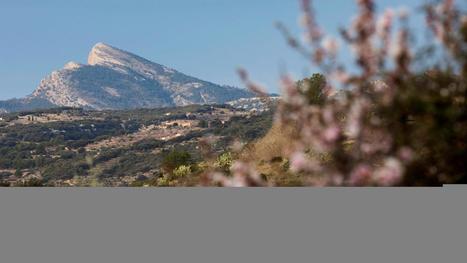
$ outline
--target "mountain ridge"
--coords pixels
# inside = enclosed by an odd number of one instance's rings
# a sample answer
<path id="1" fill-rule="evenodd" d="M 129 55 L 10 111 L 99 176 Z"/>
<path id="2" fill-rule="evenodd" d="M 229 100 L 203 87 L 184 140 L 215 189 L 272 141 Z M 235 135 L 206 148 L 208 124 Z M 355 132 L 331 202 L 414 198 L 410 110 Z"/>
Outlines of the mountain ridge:
<path id="1" fill-rule="evenodd" d="M 252 93 L 246 90 L 228 86 L 222 86 L 187 75 L 176 70 L 156 63 L 134 54 L 103 43 L 96 43 L 89 52 L 87 65 L 70 61 L 61 69 L 54 71 L 43 79 L 31 95 L 24 98 L 0 101 L 0 112 L 22 111 L 55 107 L 78 107 L 96 110 L 111 110 L 141 108 L 154 108 L 172 106 L 183 106 L 193 104 L 221 104 L 235 99 L 254 97 Z"/>

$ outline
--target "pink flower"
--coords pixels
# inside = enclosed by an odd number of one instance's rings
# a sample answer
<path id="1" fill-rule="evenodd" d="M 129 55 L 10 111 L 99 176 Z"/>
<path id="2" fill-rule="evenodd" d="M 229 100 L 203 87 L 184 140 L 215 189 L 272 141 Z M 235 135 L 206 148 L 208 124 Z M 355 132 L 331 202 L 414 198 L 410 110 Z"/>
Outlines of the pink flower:
<path id="1" fill-rule="evenodd" d="M 344 182 L 343 176 L 340 174 L 336 173 L 336 174 L 329 175 L 330 181 L 329 179 L 329 184 L 335 186 L 342 186 Z"/>
<path id="2" fill-rule="evenodd" d="M 322 45 L 324 49 L 331 57 L 335 57 L 337 54 L 339 47 L 337 42 L 336 39 L 332 38 L 326 38 L 325 40 L 324 38 Z"/>
<path id="3" fill-rule="evenodd" d="M 350 75 L 341 68 L 337 68 L 330 76 L 330 77 L 338 82 L 343 83 L 347 83 L 349 81 L 350 77 Z"/>
<path id="4" fill-rule="evenodd" d="M 447 14 L 451 12 L 453 8 L 454 4 L 454 0 L 444 0 L 442 7 L 442 9 L 443 13 Z"/>
<path id="5" fill-rule="evenodd" d="M 339 138 L 340 132 L 340 128 L 336 125 L 330 127 L 325 130 L 323 136 L 325 141 L 329 143 L 333 143 L 334 142 Z"/>
<path id="6" fill-rule="evenodd" d="M 461 19 L 461 23 L 464 25 L 467 25 L 467 15 L 463 15 Z"/>
<path id="7" fill-rule="evenodd" d="M 290 170 L 295 173 L 302 172 L 310 172 L 317 171 L 319 168 L 319 164 L 315 161 L 310 159 L 302 152 L 294 152 L 290 157 Z"/>
<path id="8" fill-rule="evenodd" d="M 382 16 L 378 19 L 377 24 L 377 32 L 379 36 L 383 38 L 387 36 L 387 34 L 390 29 L 391 28 L 394 15 L 394 11 L 391 9 L 387 9 Z"/>
<path id="9" fill-rule="evenodd" d="M 290 158 L 290 169 L 291 171 L 296 173 L 302 171 L 303 171 L 307 164 L 307 159 L 304 153 L 300 152 L 296 152 L 292 154 Z"/>
<path id="10" fill-rule="evenodd" d="M 356 166 L 350 175 L 349 182 L 350 185 L 358 186 L 359 185 L 364 185 L 370 182 L 371 178 L 372 172 L 371 168 L 367 165 L 365 164 L 361 164 Z"/>
<path id="11" fill-rule="evenodd" d="M 404 169 L 400 161 L 396 158 L 391 157 L 387 159 L 386 159 L 384 163 L 383 167 L 379 168 L 375 173 L 374 178 L 377 184 L 381 186 L 394 186 L 400 182 L 402 178 L 404 170 Z"/>
<path id="12" fill-rule="evenodd" d="M 347 133 L 350 138 L 355 138 L 360 134 L 361 130 L 361 119 L 363 111 L 363 106 L 360 100 L 356 100 L 352 106 L 350 110 L 346 129 L 347 129 Z"/>
<path id="13" fill-rule="evenodd" d="M 403 161 L 405 162 L 409 162 L 413 160 L 414 156 L 414 154 L 413 150 L 408 147 L 403 147 L 399 150 L 398 154 L 399 158 Z"/>
<path id="14" fill-rule="evenodd" d="M 231 169 L 232 175 L 233 175 L 226 186 L 235 187 L 261 186 L 267 185 L 263 180 L 260 175 L 256 170 L 251 164 L 239 161 L 233 163 Z"/>
<path id="15" fill-rule="evenodd" d="M 374 91 L 378 92 L 382 92 L 386 91 L 389 87 L 384 81 L 380 80 L 377 80 L 372 83 L 374 85 L 372 85 L 374 89 Z"/>
<path id="16" fill-rule="evenodd" d="M 266 97 L 267 95 L 266 89 L 263 86 L 253 82 L 249 77 L 248 72 L 244 69 L 241 68 L 237 70 L 239 76 L 243 82 L 247 87 L 249 90 L 261 97 Z"/>

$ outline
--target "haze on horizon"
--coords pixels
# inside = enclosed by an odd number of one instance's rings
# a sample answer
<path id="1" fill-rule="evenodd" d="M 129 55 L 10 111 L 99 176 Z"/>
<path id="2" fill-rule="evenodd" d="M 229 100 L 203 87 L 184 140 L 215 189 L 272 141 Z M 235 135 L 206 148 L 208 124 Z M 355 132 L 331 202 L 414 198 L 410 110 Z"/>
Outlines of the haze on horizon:
<path id="1" fill-rule="evenodd" d="M 191 1 L 185 0 L 171 1 L 167 0 L 101 1 L 82 0 L 65 2 L 56 0 L 35 1 L 31 0 L 4 0 L 0 13 L 0 100 L 28 95 L 36 88 L 42 78 L 54 70 L 61 68 L 69 61 L 86 62 L 89 50 L 96 43 L 103 42 L 134 53 L 150 60 L 215 83 L 243 87 L 234 71 L 239 66 L 246 68 L 254 79 L 266 85 L 270 92 L 278 92 L 277 84 L 278 72 L 284 68 L 298 78 L 306 75 L 312 72 L 305 60 L 288 47 L 281 35 L 274 27 L 274 21 L 282 21 L 295 33 L 299 34 L 300 30 L 297 24 L 299 13 L 299 1 L 263 0 L 253 1 L 203 0 Z M 347 24 L 355 10 L 355 1 L 334 1 L 314 1 L 321 27 L 330 33 L 337 36 L 336 28 Z M 421 5 L 423 1 L 382 0 L 378 2 L 380 12 L 386 7 L 406 7 L 412 9 Z"/>

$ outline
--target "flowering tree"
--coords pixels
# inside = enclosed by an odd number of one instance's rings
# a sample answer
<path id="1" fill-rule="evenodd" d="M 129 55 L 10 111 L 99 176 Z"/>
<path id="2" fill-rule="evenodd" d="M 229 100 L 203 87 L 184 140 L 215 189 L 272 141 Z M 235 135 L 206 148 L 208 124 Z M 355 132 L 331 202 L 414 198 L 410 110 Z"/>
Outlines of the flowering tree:
<path id="1" fill-rule="evenodd" d="M 337 41 L 325 35 L 318 25 L 314 15 L 310 0 L 301 0 L 303 15 L 302 22 L 307 43 L 303 44 L 291 35 L 283 25 L 277 25 L 290 45 L 320 69 L 325 76 L 315 88 L 317 78 L 296 83 L 287 75 L 282 76 L 282 98 L 276 113 L 276 122 L 284 126 L 293 126 L 298 132 L 290 135 L 290 144 L 282 151 L 290 163 L 290 171 L 308 176 L 325 175 L 325 180 L 310 180 L 310 185 L 351 186 L 439 185 L 447 183 L 467 183 L 467 114 L 466 109 L 467 81 L 467 15 L 456 8 L 453 0 L 440 1 L 426 5 L 425 10 L 427 27 L 435 37 L 436 41 L 433 45 L 441 54 L 443 62 L 427 64 L 417 67 L 416 53 L 411 48 L 407 12 L 385 11 L 380 17 L 376 14 L 374 0 L 357 0 L 359 12 L 350 28 L 341 30 L 343 42 L 354 52 L 357 71 L 347 71 L 344 64 L 339 62 Z M 268 185 L 249 162 L 237 162 L 232 165 L 231 175 L 216 173 L 210 174 L 213 181 L 225 186 L 237 186 Z M 263 89 L 253 83 L 245 72 L 241 70 L 241 77 L 252 91 L 264 95 Z M 327 161 L 319 161 L 315 155 L 327 155 Z"/>

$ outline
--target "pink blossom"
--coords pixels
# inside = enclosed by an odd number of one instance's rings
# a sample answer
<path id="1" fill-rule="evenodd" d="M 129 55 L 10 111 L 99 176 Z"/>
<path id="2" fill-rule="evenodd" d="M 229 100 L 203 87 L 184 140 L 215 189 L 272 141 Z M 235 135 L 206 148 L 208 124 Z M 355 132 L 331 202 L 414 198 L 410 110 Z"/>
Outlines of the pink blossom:
<path id="1" fill-rule="evenodd" d="M 376 92 L 382 92 L 386 91 L 389 87 L 386 82 L 379 80 L 377 80 L 373 82 L 373 87 Z"/>
<path id="2" fill-rule="evenodd" d="M 326 142 L 332 143 L 336 141 L 339 137 L 340 133 L 340 128 L 336 125 L 335 125 L 328 128 L 324 131 L 324 136 L 323 136 Z"/>
<path id="3" fill-rule="evenodd" d="M 453 8 L 454 4 L 454 0 L 444 0 L 442 4 L 442 12 L 446 14 L 451 12 Z"/>
<path id="4" fill-rule="evenodd" d="M 301 0 L 301 6 L 303 14 L 303 18 L 302 19 L 303 25 L 308 32 L 310 43 L 315 43 L 321 39 L 322 35 L 320 28 L 319 28 L 314 19 L 314 13 L 311 7 L 311 0 Z"/>
<path id="5" fill-rule="evenodd" d="M 394 15 L 394 11 L 391 9 L 387 9 L 382 16 L 381 15 L 377 22 L 377 32 L 379 36 L 383 38 L 387 36 L 387 34 L 390 29 L 391 28 Z"/>
<path id="6" fill-rule="evenodd" d="M 283 93 L 283 97 L 284 101 L 294 106 L 300 106 L 305 104 L 305 98 L 301 95 L 295 82 L 291 77 L 287 75 L 283 75 L 281 78 L 281 85 Z"/>
<path id="7" fill-rule="evenodd" d="M 267 92 L 264 90 L 266 90 L 263 86 L 253 82 L 250 79 L 248 73 L 245 69 L 238 69 L 238 74 L 242 80 L 249 90 L 261 97 L 265 97 L 268 96 Z"/>
<path id="8" fill-rule="evenodd" d="M 324 118 L 325 123 L 329 124 L 330 123 L 334 123 L 335 121 L 334 116 L 334 112 L 332 108 L 330 107 L 326 107 L 322 112 L 323 120 Z"/>
<path id="9" fill-rule="evenodd" d="M 463 15 L 461 19 L 461 22 L 464 26 L 467 25 L 467 15 Z"/>
<path id="10" fill-rule="evenodd" d="M 308 161 L 304 153 L 300 152 L 296 152 L 290 156 L 290 170 L 293 172 L 299 172 L 304 170 L 308 163 Z"/>
<path id="11" fill-rule="evenodd" d="M 347 83 L 349 81 L 350 77 L 350 75 L 342 69 L 338 68 L 330 75 L 331 78 L 341 83 Z"/>
<path id="12" fill-rule="evenodd" d="M 323 40 L 323 44 L 322 44 L 324 49 L 331 57 L 335 57 L 337 54 L 339 47 L 336 39 L 332 38 L 326 38 Z"/>
<path id="13" fill-rule="evenodd" d="M 239 161 L 235 161 L 231 167 L 232 177 L 230 181 L 230 186 L 235 187 L 257 186 L 261 186 L 265 185 L 261 177 L 254 167 L 251 164 Z"/>
<path id="14" fill-rule="evenodd" d="M 361 120 L 364 109 L 366 106 L 366 102 L 362 99 L 356 99 L 351 106 L 348 118 L 346 130 L 347 133 L 350 138 L 355 138 L 360 134 L 361 130 Z"/>
<path id="15" fill-rule="evenodd" d="M 329 174 L 330 181 L 329 179 L 329 184 L 335 186 L 342 186 L 344 183 L 344 179 L 342 174 L 335 173 L 330 175 Z"/>
<path id="16" fill-rule="evenodd" d="M 374 178 L 377 184 L 381 186 L 394 186 L 400 182 L 402 178 L 404 170 L 402 163 L 396 158 L 391 157 L 387 159 L 386 159 L 382 167 L 376 170 L 375 173 Z"/>
<path id="17" fill-rule="evenodd" d="M 372 171 L 370 167 L 365 164 L 361 164 L 356 166 L 352 172 L 351 172 L 349 180 L 349 184 L 355 186 L 368 184 L 371 180 Z"/>
<path id="18" fill-rule="evenodd" d="M 401 160 L 405 162 L 409 162 L 413 160 L 414 156 L 414 154 L 413 150 L 408 147 L 403 147 L 398 151 L 398 155 Z"/>
<path id="19" fill-rule="evenodd" d="M 319 165 L 315 162 L 317 161 L 312 160 L 306 156 L 303 152 L 294 152 L 290 157 L 290 170 L 295 173 L 304 172 L 311 172 L 316 171 L 319 169 Z"/>

